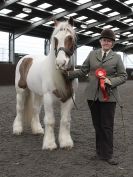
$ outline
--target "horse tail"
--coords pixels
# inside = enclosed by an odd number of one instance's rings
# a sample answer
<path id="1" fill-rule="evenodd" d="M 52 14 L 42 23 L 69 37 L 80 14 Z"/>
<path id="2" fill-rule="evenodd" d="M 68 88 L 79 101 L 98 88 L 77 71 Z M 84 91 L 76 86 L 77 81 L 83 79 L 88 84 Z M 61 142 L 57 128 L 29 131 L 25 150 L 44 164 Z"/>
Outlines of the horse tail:
<path id="1" fill-rule="evenodd" d="M 26 56 L 19 60 L 19 61 L 16 68 L 15 80 L 15 84 L 18 97 L 17 104 L 18 107 L 21 107 L 22 105 L 23 109 L 22 123 L 24 127 L 25 128 L 29 128 L 27 127 L 31 126 L 31 120 L 33 116 L 33 93 L 29 90 L 27 86 L 27 82 L 26 80 L 29 69 L 32 63 L 32 58 L 28 56 L 26 58 Z"/>
<path id="2" fill-rule="evenodd" d="M 24 124 L 25 128 L 27 128 L 31 127 L 31 122 L 33 115 L 33 93 L 28 89 L 27 88 L 27 92 L 25 96 L 24 112 Z"/>

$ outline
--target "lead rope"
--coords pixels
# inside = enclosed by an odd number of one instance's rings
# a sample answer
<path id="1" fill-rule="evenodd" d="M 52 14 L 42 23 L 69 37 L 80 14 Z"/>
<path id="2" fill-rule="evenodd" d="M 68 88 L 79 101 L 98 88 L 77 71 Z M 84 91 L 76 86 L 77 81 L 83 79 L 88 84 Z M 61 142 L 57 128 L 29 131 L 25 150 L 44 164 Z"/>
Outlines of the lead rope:
<path id="1" fill-rule="evenodd" d="M 113 92 L 111 88 L 108 90 L 110 90 L 110 94 L 111 92 L 112 94 L 120 108 L 122 121 L 122 125 L 124 136 L 124 141 L 125 147 L 124 145 L 125 148 L 125 152 L 127 148 L 126 147 L 126 133 L 124 120 L 123 111 L 123 107 L 119 102 Z"/>
<path id="2" fill-rule="evenodd" d="M 71 97 L 73 102 L 76 109 L 77 110 L 79 110 L 77 105 L 74 99 L 73 94 L 71 89 Z M 75 58 L 73 58 L 74 70 L 75 68 Z M 75 57 L 75 55 L 70 56 L 73 57 Z M 76 46 L 75 47 L 76 49 Z M 75 51 L 75 50 L 74 49 L 74 51 Z"/>
<path id="3" fill-rule="evenodd" d="M 75 101 L 73 97 L 73 93 L 71 97 L 73 102 L 76 109 L 77 111 L 78 109 L 78 108 Z"/>

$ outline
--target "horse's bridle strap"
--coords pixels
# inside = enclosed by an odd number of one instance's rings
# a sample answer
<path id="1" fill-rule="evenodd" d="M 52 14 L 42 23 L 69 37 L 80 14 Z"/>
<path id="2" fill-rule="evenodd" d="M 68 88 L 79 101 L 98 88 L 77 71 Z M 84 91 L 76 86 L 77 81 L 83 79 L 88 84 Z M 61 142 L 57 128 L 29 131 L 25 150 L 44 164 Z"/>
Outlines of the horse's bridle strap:
<path id="1" fill-rule="evenodd" d="M 68 57 L 72 56 L 74 51 L 69 49 L 63 48 L 65 47 L 61 47 L 57 50 L 56 48 L 55 51 L 56 58 L 59 52 L 60 51 L 64 51 L 65 53 Z"/>

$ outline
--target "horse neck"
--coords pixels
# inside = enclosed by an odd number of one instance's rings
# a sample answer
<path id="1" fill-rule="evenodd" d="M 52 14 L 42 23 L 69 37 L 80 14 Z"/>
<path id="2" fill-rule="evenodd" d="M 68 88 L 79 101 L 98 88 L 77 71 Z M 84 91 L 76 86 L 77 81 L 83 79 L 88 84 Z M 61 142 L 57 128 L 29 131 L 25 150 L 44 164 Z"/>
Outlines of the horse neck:
<path id="1" fill-rule="evenodd" d="M 50 73 L 51 71 L 52 80 L 54 81 L 56 88 L 56 89 L 61 90 L 65 90 L 65 81 L 59 69 L 58 71 L 56 68 L 55 62 L 56 58 L 54 49 L 54 45 L 51 44 L 51 47 L 48 57 L 50 68 Z"/>

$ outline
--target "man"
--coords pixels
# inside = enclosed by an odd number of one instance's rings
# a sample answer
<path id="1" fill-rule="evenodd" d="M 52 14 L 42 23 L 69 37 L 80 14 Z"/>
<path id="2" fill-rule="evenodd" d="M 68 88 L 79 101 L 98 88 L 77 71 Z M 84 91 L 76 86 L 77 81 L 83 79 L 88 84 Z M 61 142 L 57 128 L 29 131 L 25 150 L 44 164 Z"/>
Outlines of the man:
<path id="1" fill-rule="evenodd" d="M 110 29 L 104 29 L 101 34 L 99 42 L 100 40 L 101 49 L 96 50 L 90 52 L 90 53 L 82 65 L 80 70 L 66 72 L 68 79 L 72 79 L 86 76 L 88 73 L 88 94 L 87 101 L 90 109 L 96 137 L 96 154 L 98 158 L 107 162 L 112 165 L 117 165 L 118 163 L 113 157 L 113 133 L 114 119 L 116 104 L 117 100 L 119 100 L 119 96 L 118 92 L 117 87 L 125 82 L 127 78 L 127 74 L 120 56 L 116 53 L 112 51 L 115 41 L 115 36 L 114 32 Z M 107 92 L 107 88 L 112 91 L 109 93 Z M 98 75 L 97 70 L 98 72 L 100 68 L 100 75 Z M 101 82 L 102 79 L 102 84 Z"/>

